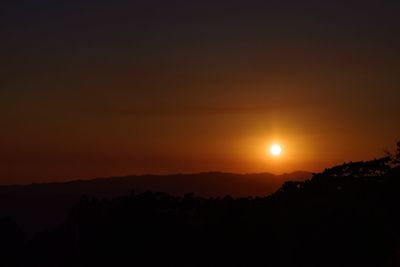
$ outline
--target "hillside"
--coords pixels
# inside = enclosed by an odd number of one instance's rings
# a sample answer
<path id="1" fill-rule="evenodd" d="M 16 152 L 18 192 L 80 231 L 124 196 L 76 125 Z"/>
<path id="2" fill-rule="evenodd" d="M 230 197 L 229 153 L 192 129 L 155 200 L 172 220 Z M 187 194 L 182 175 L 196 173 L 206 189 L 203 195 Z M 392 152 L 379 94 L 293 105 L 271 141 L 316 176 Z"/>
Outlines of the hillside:
<path id="1" fill-rule="evenodd" d="M 174 196 L 164 193 L 132 193 L 109 199 L 83 198 L 72 208 L 67 217 L 58 227 L 37 234 L 34 238 L 24 241 L 17 226 L 8 220 L 0 220 L 0 230 L 7 234 L 5 240 L 0 240 L 0 247 L 6 261 L 15 264 L 9 266 L 97 266 L 158 266 L 267 266 L 286 267 L 305 266 L 336 267 L 343 266 L 394 267 L 400 265 L 400 215 L 398 207 L 400 192 L 400 164 L 387 157 L 366 162 L 348 163 L 328 169 L 304 181 L 287 181 L 272 195 L 261 197 L 240 197 L 206 198 L 192 195 Z"/>
<path id="2" fill-rule="evenodd" d="M 189 193 L 193 193 L 198 196 L 211 197 L 230 195 L 235 197 L 246 196 L 264 196 L 274 192 L 287 180 L 304 180 L 311 177 L 311 173 L 301 171 L 292 173 L 280 175 L 274 175 L 269 173 L 249 174 L 239 174 L 215 172 L 192 174 L 158 175 L 129 176 L 123 177 L 100 178 L 92 180 L 83 180 L 59 183 L 49 183 L 25 185 L 0 186 L 0 217 L 10 217 L 16 220 L 24 230 L 30 233 L 47 229 L 62 222 L 70 208 L 84 195 L 100 198 L 112 198 L 117 196 L 129 194 L 132 190 L 136 192 L 153 191 L 163 192 L 174 195 L 183 195 Z"/>

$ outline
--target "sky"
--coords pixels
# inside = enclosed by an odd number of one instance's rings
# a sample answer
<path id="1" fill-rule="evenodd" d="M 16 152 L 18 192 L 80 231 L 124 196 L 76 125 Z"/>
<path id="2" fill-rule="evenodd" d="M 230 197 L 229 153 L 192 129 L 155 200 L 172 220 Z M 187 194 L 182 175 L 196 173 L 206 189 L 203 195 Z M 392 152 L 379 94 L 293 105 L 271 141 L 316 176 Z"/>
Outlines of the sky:
<path id="1" fill-rule="evenodd" d="M 26 183 L 133 174 L 223 171 L 244 173 L 265 172 L 280 173 L 303 170 L 316 172 L 333 165 L 348 161 L 366 160 L 383 155 L 384 151 L 391 149 L 400 137 L 400 34 L 400 1 L 329 1 L 259 0 L 255 1 L 133 0 L 93 1 L 5 0 L 0 7 L 0 184 Z M 271 143 L 280 143 L 283 149 L 282 155 L 274 158 L 266 152 Z"/>

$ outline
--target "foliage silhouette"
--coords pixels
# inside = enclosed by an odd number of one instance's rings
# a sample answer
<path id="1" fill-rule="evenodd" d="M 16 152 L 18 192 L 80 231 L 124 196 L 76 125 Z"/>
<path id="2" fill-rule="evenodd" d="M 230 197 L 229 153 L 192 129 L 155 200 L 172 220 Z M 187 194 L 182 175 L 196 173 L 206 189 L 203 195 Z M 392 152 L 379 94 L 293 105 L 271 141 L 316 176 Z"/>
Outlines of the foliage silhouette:
<path id="1" fill-rule="evenodd" d="M 10 266 L 217 266 L 399 266 L 400 262 L 400 184 L 399 149 L 395 155 L 364 162 L 349 162 L 326 170 L 305 181 L 291 181 L 284 183 L 278 191 L 266 197 L 248 197 L 234 198 L 230 196 L 205 198 L 189 194 L 180 197 L 162 193 L 149 192 L 137 193 L 111 199 L 102 199 L 83 197 L 71 211 L 66 221 L 55 229 L 40 233 L 20 247 L 16 245 L 10 255 L 22 254 L 16 260 L 8 262 Z M 20 235 L 15 235 L 6 242 L 21 244 Z M 14 227 L 9 223 L 1 223 L 2 232 Z"/>

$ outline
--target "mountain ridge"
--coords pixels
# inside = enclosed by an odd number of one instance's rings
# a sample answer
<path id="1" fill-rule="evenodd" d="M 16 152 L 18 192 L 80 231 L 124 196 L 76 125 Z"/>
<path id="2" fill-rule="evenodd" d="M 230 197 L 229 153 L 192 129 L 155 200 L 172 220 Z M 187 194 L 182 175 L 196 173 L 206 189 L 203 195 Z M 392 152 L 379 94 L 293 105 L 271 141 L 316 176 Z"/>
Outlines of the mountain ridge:
<path id="1" fill-rule="evenodd" d="M 74 180 L 66 182 L 36 183 L 25 185 L 8 185 L 0 186 L 0 217 L 13 217 L 28 234 L 47 229 L 63 221 L 68 212 L 79 200 L 83 196 L 102 198 L 111 198 L 128 194 L 132 191 L 138 192 L 153 191 L 168 193 L 174 195 L 181 195 L 192 193 L 199 196 L 212 197 L 219 197 L 230 195 L 235 197 L 262 196 L 268 195 L 276 191 L 287 180 L 305 180 L 312 177 L 310 172 L 297 171 L 289 174 L 277 175 L 266 173 L 240 174 L 220 172 L 208 172 L 188 174 L 154 175 L 135 175 L 97 178 L 88 180 Z"/>
<path id="2" fill-rule="evenodd" d="M 149 173 L 143 174 L 133 174 L 110 176 L 102 176 L 90 178 L 79 178 L 67 180 L 47 182 L 48 181 L 43 181 L 27 183 L 15 184 L 0 184 L 0 189 L 5 188 L 9 188 L 16 187 L 14 188 L 22 187 L 42 185 L 51 185 L 66 184 L 78 182 L 87 182 L 103 180 L 114 179 L 128 178 L 143 177 L 159 177 L 182 176 L 204 175 L 211 174 L 226 174 L 230 175 L 251 176 L 260 176 L 265 175 L 278 177 L 282 177 L 299 176 L 303 177 L 310 176 L 314 173 L 312 172 L 300 170 L 296 170 L 298 171 L 279 173 L 281 174 L 277 174 L 270 172 L 256 172 L 240 173 L 224 171 L 215 171 L 193 172 L 182 173 L 158 174 Z"/>

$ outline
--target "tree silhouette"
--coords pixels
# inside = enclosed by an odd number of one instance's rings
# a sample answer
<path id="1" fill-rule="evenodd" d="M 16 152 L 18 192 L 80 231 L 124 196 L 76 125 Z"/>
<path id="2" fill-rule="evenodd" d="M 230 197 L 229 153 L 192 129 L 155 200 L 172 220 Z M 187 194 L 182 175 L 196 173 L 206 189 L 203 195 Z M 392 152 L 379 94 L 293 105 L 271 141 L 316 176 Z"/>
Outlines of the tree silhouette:
<path id="1" fill-rule="evenodd" d="M 277 192 L 267 197 L 234 198 L 230 196 L 213 198 L 205 198 L 187 194 L 182 197 L 154 192 L 147 192 L 109 199 L 83 197 L 71 211 L 64 223 L 57 228 L 40 233 L 25 244 L 18 227 L 12 220 L 0 220 L 2 255 L 6 266 L 127 266 L 298 266 L 398 266 L 400 258 L 400 211 L 398 207 L 400 200 L 400 183 L 398 167 L 392 164 L 393 159 L 399 160 L 400 143 L 397 143 L 397 154 L 393 157 L 385 157 L 363 162 L 351 162 L 330 168 L 303 182 L 293 181 L 285 182 Z"/>
<path id="2" fill-rule="evenodd" d="M 400 140 L 399 142 L 397 142 L 396 154 L 395 154 L 394 158 L 394 162 L 398 167 L 400 164 Z"/>
<path id="3" fill-rule="evenodd" d="M 14 266 L 16 261 L 21 253 L 23 248 L 25 238 L 23 233 L 19 226 L 16 223 L 16 222 L 9 218 L 0 218 L 0 257 L 2 266 Z"/>

